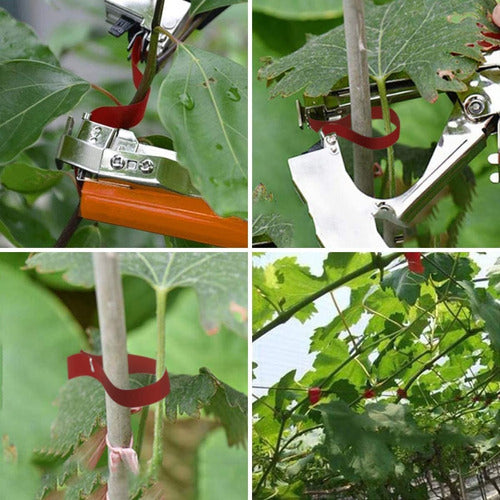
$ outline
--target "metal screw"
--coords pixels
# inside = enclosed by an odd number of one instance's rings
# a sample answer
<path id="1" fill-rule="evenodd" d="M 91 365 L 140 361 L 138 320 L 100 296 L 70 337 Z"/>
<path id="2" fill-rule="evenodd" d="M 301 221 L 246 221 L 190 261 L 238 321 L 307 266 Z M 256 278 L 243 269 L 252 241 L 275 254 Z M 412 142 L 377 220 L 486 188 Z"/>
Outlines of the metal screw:
<path id="1" fill-rule="evenodd" d="M 149 159 L 145 159 L 139 163 L 139 168 L 143 173 L 148 174 L 152 172 L 154 168 L 154 163 L 153 161 Z"/>
<path id="2" fill-rule="evenodd" d="M 473 116 L 477 116 L 481 115 L 484 111 L 486 107 L 486 102 L 483 96 L 479 95 L 473 95 L 469 96 L 465 102 L 465 108 L 468 113 Z"/>
<path id="3" fill-rule="evenodd" d="M 124 168 L 126 164 L 126 162 L 124 158 L 120 155 L 116 155 L 111 159 L 110 163 L 111 167 L 116 170 L 120 170 Z"/>

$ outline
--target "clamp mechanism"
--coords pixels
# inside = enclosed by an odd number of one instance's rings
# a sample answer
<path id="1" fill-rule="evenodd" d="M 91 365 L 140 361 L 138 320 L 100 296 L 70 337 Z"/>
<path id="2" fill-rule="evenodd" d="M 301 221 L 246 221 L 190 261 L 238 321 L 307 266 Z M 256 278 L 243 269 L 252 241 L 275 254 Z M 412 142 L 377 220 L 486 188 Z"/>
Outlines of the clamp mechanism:
<path id="1" fill-rule="evenodd" d="M 144 40 L 143 55 L 146 51 L 151 39 L 151 29 L 156 2 L 156 0 L 105 0 L 106 14 L 106 21 L 112 25 L 109 31 L 112 35 L 118 37 L 122 35 L 126 32 L 129 32 L 132 43 L 136 36 L 142 35 Z M 161 27 L 175 36 L 179 32 L 183 29 L 189 16 L 189 11 L 191 7 L 191 3 L 184 0 L 165 0 L 161 23 Z M 159 38 L 158 51 L 158 56 L 166 51 L 171 44 L 171 40 L 165 35 L 161 34 Z"/>
<path id="2" fill-rule="evenodd" d="M 375 199 L 359 191 L 346 170 L 335 134 L 323 137 L 321 148 L 290 159 L 289 163 L 294 183 L 308 205 L 309 211 L 314 221 L 318 238 L 325 247 L 334 248 L 360 247 L 383 248 L 396 245 L 397 241 L 385 242 L 377 229 L 377 221 L 388 220 L 402 228 L 408 227 L 420 213 L 464 166 L 486 146 L 486 139 L 491 134 L 498 134 L 500 110 L 500 50 L 486 55 L 486 60 L 468 84 L 468 91 L 449 96 L 455 101 L 451 115 L 422 177 L 405 193 L 390 199 Z M 343 89 L 319 98 L 306 98 L 305 106 L 298 105 L 300 127 L 311 118 L 327 121 L 334 121 L 350 113 L 349 90 Z M 389 83 L 388 94 L 390 102 L 397 102 L 418 97 L 417 91 L 409 80 L 397 80 Z M 489 163 L 499 165 L 499 152 L 489 157 Z M 498 172 L 490 176 L 493 182 L 499 182 Z M 371 103 L 376 104 L 379 98 L 373 95 Z M 500 153 L 500 143 L 497 148 Z"/>
<path id="3" fill-rule="evenodd" d="M 97 179 L 107 179 L 134 183 L 147 186 L 162 187 L 181 194 L 199 197 L 199 193 L 191 183 L 188 171 L 177 163 L 177 154 L 173 151 L 144 144 L 138 141 L 134 133 L 129 130 L 112 128 L 91 121 L 88 114 L 85 114 L 79 131 L 76 137 L 72 135 L 74 121 L 72 117 L 68 118 L 65 132 L 60 142 L 56 157 L 56 165 L 60 170 L 65 163 L 76 169 L 78 180 L 83 181 L 90 178 Z"/>

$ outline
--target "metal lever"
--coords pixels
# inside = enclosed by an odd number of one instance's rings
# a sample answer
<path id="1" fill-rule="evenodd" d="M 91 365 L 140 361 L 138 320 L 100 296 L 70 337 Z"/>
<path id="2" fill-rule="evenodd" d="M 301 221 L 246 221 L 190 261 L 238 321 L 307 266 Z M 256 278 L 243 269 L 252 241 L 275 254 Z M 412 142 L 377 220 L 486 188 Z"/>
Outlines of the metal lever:
<path id="1" fill-rule="evenodd" d="M 106 21 L 111 24 L 110 33 L 115 36 L 119 36 L 128 31 L 132 33 L 141 32 L 145 34 L 145 43 L 149 44 L 151 37 L 151 29 L 156 2 L 156 0 L 105 0 L 106 14 Z M 165 0 L 161 22 L 161 26 L 175 36 L 184 26 L 189 16 L 189 11 L 191 6 L 190 2 L 183 0 Z M 159 40 L 158 55 L 164 53 L 171 44 L 170 39 L 165 35 L 160 35 Z"/>
<path id="2" fill-rule="evenodd" d="M 77 169 L 79 179 L 83 180 L 88 177 L 111 179 L 130 182 L 143 185 L 161 187 L 183 194 L 193 196 L 199 196 L 198 192 L 191 183 L 188 171 L 177 163 L 177 154 L 173 151 L 140 143 L 133 132 L 129 130 L 112 128 L 91 121 L 88 114 L 84 114 L 80 130 L 75 138 L 72 134 L 74 120 L 69 117 L 65 133 L 61 139 L 56 157 L 56 165 L 60 170 L 65 163 Z"/>

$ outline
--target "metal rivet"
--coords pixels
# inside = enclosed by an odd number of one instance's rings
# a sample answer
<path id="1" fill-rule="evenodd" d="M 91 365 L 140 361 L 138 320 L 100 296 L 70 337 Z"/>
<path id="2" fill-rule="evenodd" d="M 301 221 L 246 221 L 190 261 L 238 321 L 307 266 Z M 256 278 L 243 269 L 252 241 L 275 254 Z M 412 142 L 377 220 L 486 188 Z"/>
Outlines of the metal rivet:
<path id="1" fill-rule="evenodd" d="M 152 172 L 154 168 L 154 163 L 153 161 L 149 159 L 145 159 L 139 163 L 139 168 L 143 173 L 147 174 Z"/>
<path id="2" fill-rule="evenodd" d="M 102 132 L 102 128 L 98 126 L 94 127 L 93 127 L 91 131 L 90 142 L 92 142 L 96 143 Z"/>
<path id="3" fill-rule="evenodd" d="M 466 100 L 464 104 L 466 110 L 470 115 L 474 116 L 478 116 L 482 114 L 486 108 L 486 102 L 484 97 L 480 95 L 470 95 Z"/>
<path id="4" fill-rule="evenodd" d="M 111 159 L 110 163 L 111 167 L 116 170 L 120 170 L 124 168 L 126 164 L 126 162 L 124 158 L 120 155 L 116 155 Z"/>

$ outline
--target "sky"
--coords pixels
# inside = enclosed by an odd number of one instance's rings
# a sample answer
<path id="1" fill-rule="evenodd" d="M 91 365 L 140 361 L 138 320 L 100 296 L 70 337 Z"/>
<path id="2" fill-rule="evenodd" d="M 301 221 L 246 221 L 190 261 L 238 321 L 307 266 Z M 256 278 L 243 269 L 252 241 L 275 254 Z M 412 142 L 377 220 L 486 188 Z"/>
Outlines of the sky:
<path id="1" fill-rule="evenodd" d="M 325 325 L 337 314 L 329 294 L 317 300 L 315 305 L 318 312 L 303 324 L 294 318 L 277 327 L 253 343 L 253 361 L 259 365 L 254 371 L 256 378 L 251 385 L 269 387 L 279 381 L 281 377 L 293 369 L 297 370 L 296 380 L 300 379 L 302 375 L 311 369 L 314 359 L 314 355 L 308 354 L 309 346 L 309 338 L 317 327 Z M 303 252 L 269 252 L 259 257 L 254 256 L 254 265 L 264 266 L 284 257 L 296 256 L 299 264 L 310 267 L 312 273 L 320 276 L 323 271 L 322 264 L 328 253 L 322 250 Z M 478 277 L 485 277 L 487 272 L 500 257 L 500 251 L 491 251 L 486 253 L 471 252 L 472 257 L 481 268 Z M 346 286 L 335 291 L 335 297 L 341 309 L 345 308 L 349 301 L 349 290 Z M 252 394 L 259 397 L 266 393 L 266 390 L 253 388 Z"/>

